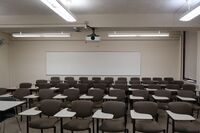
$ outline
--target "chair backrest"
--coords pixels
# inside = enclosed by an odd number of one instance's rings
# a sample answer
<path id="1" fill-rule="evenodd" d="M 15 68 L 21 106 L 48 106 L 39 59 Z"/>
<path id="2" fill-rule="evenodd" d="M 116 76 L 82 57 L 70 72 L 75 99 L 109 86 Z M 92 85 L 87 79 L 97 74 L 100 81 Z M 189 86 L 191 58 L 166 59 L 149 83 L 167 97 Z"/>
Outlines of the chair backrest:
<path id="1" fill-rule="evenodd" d="M 192 104 L 185 102 L 170 102 L 168 105 L 170 111 L 175 112 L 173 113 L 184 114 L 192 115 L 193 113 L 193 108 Z"/>
<path id="2" fill-rule="evenodd" d="M 195 98 L 196 95 L 194 94 L 196 93 L 190 90 L 179 90 L 177 93 L 178 96 L 187 97 L 191 98 Z"/>
<path id="3" fill-rule="evenodd" d="M 49 100 L 45 99 L 47 100 L 42 100 L 40 103 L 40 109 L 42 112 L 42 114 L 49 116 L 53 116 L 54 115 L 61 110 L 61 101 L 52 99 L 47 99 Z"/>
<path id="4" fill-rule="evenodd" d="M 132 83 L 131 88 L 136 89 L 144 90 L 144 86 L 140 84 L 133 84 Z"/>
<path id="5" fill-rule="evenodd" d="M 129 84 L 140 84 L 142 83 L 138 80 L 131 80 L 130 79 Z"/>
<path id="6" fill-rule="evenodd" d="M 164 77 L 164 81 L 170 82 L 174 80 L 174 78 L 172 77 Z"/>
<path id="7" fill-rule="evenodd" d="M 88 91 L 88 95 L 93 96 L 93 100 L 94 102 L 98 102 L 103 100 L 104 92 L 104 90 L 95 88 L 93 89 L 89 89 Z"/>
<path id="8" fill-rule="evenodd" d="M 116 89 L 127 90 L 127 85 L 125 84 L 116 84 L 112 87 Z"/>
<path id="9" fill-rule="evenodd" d="M 79 77 L 79 80 L 82 81 L 87 81 L 88 79 L 88 77 Z"/>
<path id="10" fill-rule="evenodd" d="M 113 77 L 105 77 L 104 80 L 106 81 L 110 81 L 108 82 L 113 83 L 114 79 Z"/>
<path id="11" fill-rule="evenodd" d="M 168 89 L 174 89 L 179 90 L 180 88 L 180 86 L 176 84 L 167 84 L 166 87 Z"/>
<path id="12" fill-rule="evenodd" d="M 158 96 L 171 98 L 171 94 L 172 95 L 170 91 L 164 90 L 157 90 L 156 92 L 155 90 L 155 95 Z"/>
<path id="13" fill-rule="evenodd" d="M 157 103 L 149 101 L 140 101 L 138 102 L 134 102 L 133 107 L 134 110 L 139 113 L 143 113 L 152 115 L 154 117 L 158 116 L 157 115 L 158 107 Z"/>
<path id="14" fill-rule="evenodd" d="M 24 99 L 24 96 L 30 95 L 30 90 L 26 88 L 20 88 L 15 91 L 13 96 L 17 99 L 22 100 Z"/>
<path id="15" fill-rule="evenodd" d="M 72 102 L 71 110 L 74 112 L 76 112 L 76 116 L 78 117 L 85 118 L 83 117 L 88 117 L 92 115 L 93 106 L 93 102 L 88 100 L 77 100 Z"/>
<path id="16" fill-rule="evenodd" d="M 19 84 L 19 88 L 31 88 L 32 84 L 33 83 L 27 83 L 29 82 L 25 83 L 21 83 Z"/>
<path id="17" fill-rule="evenodd" d="M 141 80 L 144 81 L 148 81 L 146 80 L 151 81 L 151 78 L 149 77 L 142 77 Z"/>
<path id="18" fill-rule="evenodd" d="M 184 83 L 184 81 L 180 80 L 175 80 L 171 82 L 171 84 L 175 84 L 179 85 L 179 86 L 181 89 Z"/>
<path id="19" fill-rule="evenodd" d="M 68 89 L 64 90 L 63 94 L 67 96 L 67 100 L 70 101 L 78 100 L 79 98 L 80 93 L 79 89 Z"/>
<path id="20" fill-rule="evenodd" d="M 50 80 L 53 81 L 60 81 L 60 77 L 51 77 Z"/>
<path id="21" fill-rule="evenodd" d="M 118 79 L 116 80 L 121 81 L 127 81 L 127 78 L 125 77 L 118 77 Z"/>
<path id="22" fill-rule="evenodd" d="M 89 84 L 85 83 L 81 83 L 76 86 L 79 88 L 80 94 L 86 94 L 87 93 L 89 88 Z"/>
<path id="23" fill-rule="evenodd" d="M 162 78 L 160 77 L 153 77 L 152 80 L 155 81 L 162 81 Z"/>
<path id="24" fill-rule="evenodd" d="M 150 80 L 145 80 L 141 82 L 144 84 L 154 84 L 154 82 Z"/>
<path id="25" fill-rule="evenodd" d="M 40 89 L 47 89 L 51 88 L 51 84 L 49 83 L 41 83 L 37 85 L 39 88 Z"/>
<path id="26" fill-rule="evenodd" d="M 54 91 L 49 89 L 43 89 L 39 90 L 39 93 L 38 93 L 40 100 L 48 99 L 52 99 L 55 95 Z"/>
<path id="27" fill-rule="evenodd" d="M 67 83 L 60 83 L 59 85 L 58 83 L 59 90 L 62 94 L 65 89 L 69 89 L 70 87 L 71 86 Z"/>
<path id="28" fill-rule="evenodd" d="M 101 79 L 101 77 L 92 77 L 92 80 L 95 81 L 100 81 Z"/>
<path id="29" fill-rule="evenodd" d="M 182 90 L 188 90 L 195 91 L 196 90 L 196 86 L 193 84 L 183 84 L 182 88 L 184 89 Z"/>
<path id="30" fill-rule="evenodd" d="M 114 90 L 110 90 L 109 93 L 110 96 L 114 96 L 118 98 L 116 99 L 119 101 L 125 101 L 126 96 L 125 91 L 126 90 L 118 89 L 112 89 Z"/>
<path id="31" fill-rule="evenodd" d="M 108 102 L 104 102 L 102 106 L 102 112 L 107 113 L 113 114 L 115 119 L 120 118 L 125 116 L 126 107 L 124 102 L 114 101 L 106 101 Z"/>
<path id="32" fill-rule="evenodd" d="M 133 81 L 140 81 L 140 78 L 138 77 L 131 77 L 130 80 Z"/>
<path id="33" fill-rule="evenodd" d="M 36 80 L 36 85 L 39 84 L 49 83 L 46 81 L 48 80 L 41 79 L 40 80 Z"/>
<path id="34" fill-rule="evenodd" d="M 67 80 L 63 82 L 69 84 L 70 87 L 76 87 L 77 85 L 77 81 L 75 80 Z"/>
<path id="35" fill-rule="evenodd" d="M 118 80 L 114 82 L 116 83 L 114 84 L 122 84 L 127 85 L 127 81 L 123 80 Z"/>
<path id="36" fill-rule="evenodd" d="M 94 88 L 98 88 L 103 90 L 105 93 L 107 91 L 107 87 L 106 83 L 97 83 L 93 84 L 93 86 Z"/>
<path id="37" fill-rule="evenodd" d="M 64 77 L 65 81 L 71 81 L 72 80 L 73 82 L 74 78 L 75 77 L 65 77 L 65 79 Z"/>
<path id="38" fill-rule="evenodd" d="M 7 89 L 5 88 L 0 88 L 0 95 L 6 94 L 7 93 Z"/>
<path id="39" fill-rule="evenodd" d="M 132 90 L 132 95 L 135 96 L 144 97 L 144 98 L 146 101 L 149 97 L 149 92 L 146 90 L 134 90 L 133 92 Z"/>
<path id="40" fill-rule="evenodd" d="M 150 89 L 156 89 L 160 90 L 161 88 L 162 87 L 158 84 L 151 84 L 147 87 Z"/>

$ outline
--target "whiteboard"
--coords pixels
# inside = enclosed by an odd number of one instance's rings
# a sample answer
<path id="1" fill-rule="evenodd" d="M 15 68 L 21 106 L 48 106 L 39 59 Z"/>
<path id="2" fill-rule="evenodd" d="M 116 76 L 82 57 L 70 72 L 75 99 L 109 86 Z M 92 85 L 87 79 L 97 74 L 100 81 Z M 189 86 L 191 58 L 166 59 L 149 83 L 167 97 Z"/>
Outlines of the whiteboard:
<path id="1" fill-rule="evenodd" d="M 47 52 L 46 65 L 47 69 L 47 75 L 140 75 L 140 52 Z"/>

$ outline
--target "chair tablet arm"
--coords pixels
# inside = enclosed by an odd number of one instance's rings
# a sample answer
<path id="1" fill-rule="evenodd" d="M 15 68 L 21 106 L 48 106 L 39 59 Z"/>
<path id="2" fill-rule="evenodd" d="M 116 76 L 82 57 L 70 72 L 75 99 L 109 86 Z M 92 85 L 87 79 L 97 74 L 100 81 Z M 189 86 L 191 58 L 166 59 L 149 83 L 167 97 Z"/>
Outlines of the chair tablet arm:
<path id="1" fill-rule="evenodd" d="M 135 110 L 131 110 L 131 118 L 133 119 L 146 120 L 144 119 L 148 120 L 152 120 L 153 119 L 152 115 L 148 114 L 135 112 Z"/>
<path id="2" fill-rule="evenodd" d="M 168 110 L 166 111 L 169 116 L 174 120 L 183 121 L 192 121 L 196 119 L 193 117 L 193 116 L 185 114 L 180 114 L 174 113 Z"/>
<path id="3" fill-rule="evenodd" d="M 19 115 L 26 116 L 34 116 L 39 114 L 43 111 L 37 110 L 37 107 L 33 107 L 33 108 L 26 110 L 20 113 L 19 114 Z"/>
<path id="4" fill-rule="evenodd" d="M 99 119 L 113 119 L 114 115 L 109 113 L 105 113 L 101 111 L 103 110 L 100 109 L 98 110 L 93 114 L 92 118 Z"/>

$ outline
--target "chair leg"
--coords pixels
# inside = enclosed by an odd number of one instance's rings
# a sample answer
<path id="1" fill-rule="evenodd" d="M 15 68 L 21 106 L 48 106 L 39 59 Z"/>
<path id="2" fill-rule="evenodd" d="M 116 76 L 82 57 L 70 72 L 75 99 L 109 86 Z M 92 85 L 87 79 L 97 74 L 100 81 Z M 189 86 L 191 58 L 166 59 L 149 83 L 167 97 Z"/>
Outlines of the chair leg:
<path id="1" fill-rule="evenodd" d="M 52 128 L 54 129 L 54 133 L 56 133 L 56 127 Z"/>
<path id="2" fill-rule="evenodd" d="M 15 116 L 16 120 L 17 121 L 20 132 L 21 133 L 22 131 L 18 118 Z"/>
<path id="3" fill-rule="evenodd" d="M 5 122 L 1 122 L 1 132 L 4 133 L 5 133 Z"/>
<path id="4" fill-rule="evenodd" d="M 163 130 L 163 133 L 165 133 L 165 130 Z"/>
<path id="5" fill-rule="evenodd" d="M 91 129 L 90 128 L 88 129 L 89 133 L 91 133 Z"/>
<path id="6" fill-rule="evenodd" d="M 70 132 L 73 133 L 73 131 Z"/>
<path id="7" fill-rule="evenodd" d="M 43 133 L 43 129 L 41 129 L 41 133 Z"/>

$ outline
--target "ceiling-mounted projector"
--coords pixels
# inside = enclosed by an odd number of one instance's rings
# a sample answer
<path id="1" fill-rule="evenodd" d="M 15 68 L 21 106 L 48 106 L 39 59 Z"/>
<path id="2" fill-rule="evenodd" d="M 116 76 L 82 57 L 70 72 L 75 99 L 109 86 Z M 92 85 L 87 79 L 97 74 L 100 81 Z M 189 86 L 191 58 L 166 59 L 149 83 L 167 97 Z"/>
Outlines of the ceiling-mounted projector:
<path id="1" fill-rule="evenodd" d="M 102 40 L 101 39 L 101 37 L 100 36 L 95 34 L 95 28 L 88 26 L 86 26 L 92 29 L 92 34 L 86 36 L 86 41 L 94 41 L 94 42 Z"/>

